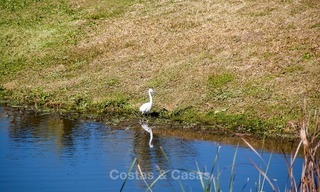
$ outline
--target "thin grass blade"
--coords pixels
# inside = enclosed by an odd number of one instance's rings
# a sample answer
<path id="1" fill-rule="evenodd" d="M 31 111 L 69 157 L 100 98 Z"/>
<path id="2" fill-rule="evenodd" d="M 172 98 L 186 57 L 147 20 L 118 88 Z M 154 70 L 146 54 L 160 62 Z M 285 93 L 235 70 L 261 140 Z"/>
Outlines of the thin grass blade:
<path id="1" fill-rule="evenodd" d="M 235 165 L 237 153 L 239 146 L 237 146 L 233 159 L 232 167 L 231 170 L 231 174 L 229 186 L 229 191 L 232 192 L 233 190 L 233 185 L 235 177 Z"/>
<path id="2" fill-rule="evenodd" d="M 265 173 L 268 174 L 269 167 L 271 162 L 272 156 L 273 153 L 271 153 L 269 157 L 266 169 Z M 266 181 L 265 176 L 262 182 L 261 189 L 261 191 L 263 191 L 265 183 L 265 179 Z"/>
<path id="3" fill-rule="evenodd" d="M 161 145 L 160 147 L 161 151 L 165 157 L 168 163 L 171 165 L 172 169 L 175 169 L 170 160 L 166 153 L 162 147 Z M 178 181 L 180 185 L 182 191 L 184 192 L 185 190 L 179 178 Z"/>
<path id="4" fill-rule="evenodd" d="M 242 189 L 241 192 L 243 192 L 249 182 L 250 179 L 248 177 L 247 180 Z"/>
<path id="5" fill-rule="evenodd" d="M 291 166 L 292 167 L 294 163 L 297 156 L 299 150 L 302 144 L 302 141 L 300 140 L 299 144 L 296 150 L 293 158 L 292 157 Z"/>
<path id="6" fill-rule="evenodd" d="M 166 174 L 172 170 L 167 170 L 162 172 L 161 172 L 159 176 L 152 182 L 146 191 L 147 192 L 150 190 L 151 191 L 152 191 L 151 188 L 156 184 L 159 179 L 160 179 Z"/>
<path id="7" fill-rule="evenodd" d="M 262 162 L 266 163 L 265 162 L 259 153 L 255 150 L 253 146 L 243 138 L 240 138 L 246 143 L 247 147 L 248 145 L 249 147 L 262 161 Z"/>
<path id="8" fill-rule="evenodd" d="M 134 159 L 126 175 L 126 177 L 121 187 L 120 192 L 122 191 L 127 181 L 129 174 L 133 168 L 137 160 L 137 158 L 134 158 Z"/>
<path id="9" fill-rule="evenodd" d="M 147 187 L 147 191 L 150 190 L 152 192 L 151 188 L 146 181 L 142 172 L 141 168 L 139 164 L 137 164 L 138 169 L 141 176 L 144 182 L 148 188 Z"/>
<path id="10" fill-rule="evenodd" d="M 251 162 L 254 166 L 266 179 L 270 185 L 273 191 L 276 191 L 276 189 L 272 183 L 271 181 L 263 170 L 262 170 L 250 159 Z"/>
<path id="11" fill-rule="evenodd" d="M 161 151 L 165 157 L 168 162 L 171 163 L 169 158 L 163 149 L 161 145 L 160 147 Z"/>
<path id="12" fill-rule="evenodd" d="M 200 180 L 203 191 L 207 190 L 205 188 L 204 181 L 202 175 L 203 174 L 199 174 L 200 176 Z M 196 160 L 196 164 L 198 172 L 201 173 L 200 168 L 199 170 L 199 166 Z"/>
<path id="13" fill-rule="evenodd" d="M 208 184 L 208 188 L 211 188 L 211 182 L 214 182 L 214 169 L 216 166 L 217 160 L 218 162 L 220 152 L 221 146 L 218 146 L 215 156 L 214 161 L 213 161 L 211 170 L 210 175 L 210 179 Z M 214 184 L 215 186 L 215 183 Z"/>

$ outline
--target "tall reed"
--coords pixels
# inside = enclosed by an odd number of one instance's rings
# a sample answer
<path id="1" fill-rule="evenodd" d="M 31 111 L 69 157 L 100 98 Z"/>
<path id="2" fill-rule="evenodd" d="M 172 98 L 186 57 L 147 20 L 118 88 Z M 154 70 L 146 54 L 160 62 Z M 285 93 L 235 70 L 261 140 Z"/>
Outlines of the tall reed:
<path id="1" fill-rule="evenodd" d="M 299 191 L 304 192 L 316 192 L 320 191 L 320 161 L 318 148 L 320 147 L 320 119 L 319 110 L 315 110 L 314 115 L 306 114 L 306 109 L 305 107 L 303 117 L 301 122 L 300 133 L 300 141 L 296 149 L 294 154 L 288 159 L 284 151 L 283 152 L 285 159 L 289 177 L 290 181 L 290 185 L 286 191 L 295 192 Z M 294 172 L 293 165 L 297 157 L 302 146 L 303 148 L 303 156 L 304 160 L 301 175 L 300 181 L 297 182 L 294 176 Z M 275 187 L 269 178 L 268 179 L 267 172 L 262 171 L 253 161 L 252 163 L 263 177 L 266 179 L 272 188 L 273 191 L 281 191 Z M 262 159 L 256 150 L 244 139 L 242 140 Z"/>
<path id="2" fill-rule="evenodd" d="M 302 122 L 300 133 L 300 140 L 299 148 L 302 144 L 303 148 L 304 158 L 304 162 L 301 177 L 300 185 L 294 190 L 300 189 L 300 191 L 320 191 L 320 162 L 319 153 L 318 149 L 320 145 L 320 132 L 319 111 L 316 110 L 312 119 L 309 114 L 309 118 L 305 115 Z M 310 129 L 313 129 L 311 134 L 309 133 Z"/>

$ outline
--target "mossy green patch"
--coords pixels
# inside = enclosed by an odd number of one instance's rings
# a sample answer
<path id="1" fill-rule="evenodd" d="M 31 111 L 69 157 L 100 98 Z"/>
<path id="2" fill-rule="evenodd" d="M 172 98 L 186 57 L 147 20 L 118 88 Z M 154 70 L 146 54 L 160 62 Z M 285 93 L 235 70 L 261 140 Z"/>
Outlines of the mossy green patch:
<path id="1" fill-rule="evenodd" d="M 208 78 L 207 82 L 209 90 L 208 97 L 210 102 L 219 102 L 225 100 L 229 100 L 232 98 L 237 98 L 241 91 L 240 90 L 235 88 L 237 84 L 235 80 L 236 76 L 236 75 L 230 72 L 223 72 L 214 75 L 210 75 Z"/>
<path id="2" fill-rule="evenodd" d="M 199 111 L 191 107 L 180 107 L 171 112 L 169 115 L 171 119 L 180 121 L 184 121 L 188 120 L 188 122 L 194 123 L 200 120 L 199 115 Z"/>
<path id="3" fill-rule="evenodd" d="M 314 56 L 310 53 L 305 53 L 304 55 L 303 53 L 302 59 L 305 60 L 309 60 Z"/>
<path id="4" fill-rule="evenodd" d="M 304 69 L 305 68 L 301 65 L 292 65 L 294 66 L 289 66 L 285 67 L 282 71 L 283 75 L 285 73 L 292 73 L 300 71 L 303 71 Z"/>
<path id="5" fill-rule="evenodd" d="M 5 92 L 5 91 L 4 87 L 0 84 L 0 98 L 1 102 L 0 102 L 1 104 L 4 98 Z"/>
<path id="6" fill-rule="evenodd" d="M 91 19 L 96 20 L 110 18 L 119 17 L 127 11 L 128 7 L 132 5 L 138 1 L 134 0 L 128 0 L 118 1 L 114 1 L 106 0 L 108 1 L 103 1 L 99 3 L 102 5 L 98 6 L 94 6 L 93 11 L 88 13 L 88 16 L 86 16 L 87 19 Z"/>
<path id="7" fill-rule="evenodd" d="M 209 76 L 208 79 L 208 85 L 210 89 L 211 90 L 213 91 L 222 89 L 224 86 L 231 82 L 235 79 L 235 74 L 229 72 L 225 72 L 223 73 Z"/>

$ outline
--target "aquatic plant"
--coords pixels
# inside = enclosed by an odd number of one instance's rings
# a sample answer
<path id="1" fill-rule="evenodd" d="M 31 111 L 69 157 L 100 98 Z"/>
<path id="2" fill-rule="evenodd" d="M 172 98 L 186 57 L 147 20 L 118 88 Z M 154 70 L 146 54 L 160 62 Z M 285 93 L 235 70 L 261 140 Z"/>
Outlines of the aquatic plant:
<path id="1" fill-rule="evenodd" d="M 295 189 L 291 191 L 296 191 L 300 188 L 300 191 L 320 191 L 320 161 L 318 149 L 320 146 L 320 130 L 319 111 L 316 110 L 314 114 L 313 120 L 305 115 L 301 126 L 300 135 L 301 140 L 297 149 L 298 151 L 302 143 L 304 154 L 304 162 L 302 171 L 301 176 L 300 185 L 293 185 L 293 189 Z M 312 134 L 309 134 L 309 128 L 313 126 L 309 123 L 313 121 L 314 123 L 314 129 Z M 289 165 L 288 167 L 291 173 L 293 171 Z"/>
<path id="2" fill-rule="evenodd" d="M 138 158 L 134 158 L 128 171 L 126 175 L 126 177 L 121 187 L 120 192 L 122 191 L 128 179 L 129 174 L 133 168 L 136 163 L 137 159 Z"/>
<path id="3" fill-rule="evenodd" d="M 306 109 L 304 109 L 304 114 L 301 125 L 300 132 L 300 141 L 298 145 L 294 154 L 289 158 L 288 158 L 283 150 L 283 155 L 284 155 L 290 181 L 290 185 L 286 191 L 320 191 L 320 161 L 318 149 L 320 146 L 320 118 L 319 111 L 315 109 L 313 117 L 312 119 L 310 115 L 306 115 Z M 304 161 L 302 169 L 300 181 L 297 182 L 294 176 L 294 172 L 293 165 L 297 157 L 298 153 L 301 149 L 303 146 L 303 155 Z M 269 178 L 266 171 L 261 170 L 252 160 L 251 162 L 259 172 L 270 185 L 273 191 L 281 191 L 275 187 Z M 261 158 L 260 154 L 244 139 L 243 139 L 246 144 Z M 309 133 L 309 129 L 313 129 L 311 134 Z M 263 187 L 262 189 L 257 191 L 263 191 Z M 271 164 L 269 160 L 268 165 Z"/>

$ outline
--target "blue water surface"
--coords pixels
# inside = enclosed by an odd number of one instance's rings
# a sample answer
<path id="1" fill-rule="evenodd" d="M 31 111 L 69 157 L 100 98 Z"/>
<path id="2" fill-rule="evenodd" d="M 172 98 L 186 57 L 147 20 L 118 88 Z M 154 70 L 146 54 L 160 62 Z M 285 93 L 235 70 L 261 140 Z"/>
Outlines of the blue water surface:
<path id="1" fill-rule="evenodd" d="M 200 175 L 196 172 L 201 171 L 205 187 L 208 181 L 215 181 L 215 185 L 220 187 L 221 191 L 228 191 L 232 182 L 234 191 L 256 191 L 263 185 L 265 191 L 272 191 L 271 185 L 267 181 L 263 184 L 263 177 L 259 177 L 259 171 L 254 167 L 253 162 L 264 171 L 268 168 L 267 175 L 273 185 L 282 191 L 289 186 L 288 174 L 283 154 L 265 152 L 261 153 L 263 160 L 258 157 L 250 148 L 239 147 L 210 141 L 186 140 L 176 137 L 160 137 L 155 134 L 153 138 L 153 149 L 148 144 L 150 135 L 140 127 L 138 122 L 129 126 L 115 129 L 103 123 L 64 119 L 53 115 L 29 115 L 17 113 L 8 113 L 1 107 L 0 128 L 0 191 L 13 192 L 29 192 L 97 191 L 119 191 L 128 176 L 123 191 L 144 191 L 148 189 L 147 185 L 152 186 L 152 191 L 184 191 L 203 191 Z M 297 157 L 294 167 L 296 179 L 299 180 L 303 160 Z M 230 182 L 233 161 L 235 154 L 234 175 L 234 180 Z M 128 175 L 128 170 L 136 157 L 136 163 Z M 210 178 L 213 166 L 213 178 Z M 141 173 L 146 178 L 142 180 Z M 213 162 L 217 156 L 217 162 Z M 271 161 L 267 167 L 271 155 Z M 152 184 L 157 179 L 154 185 Z"/>

